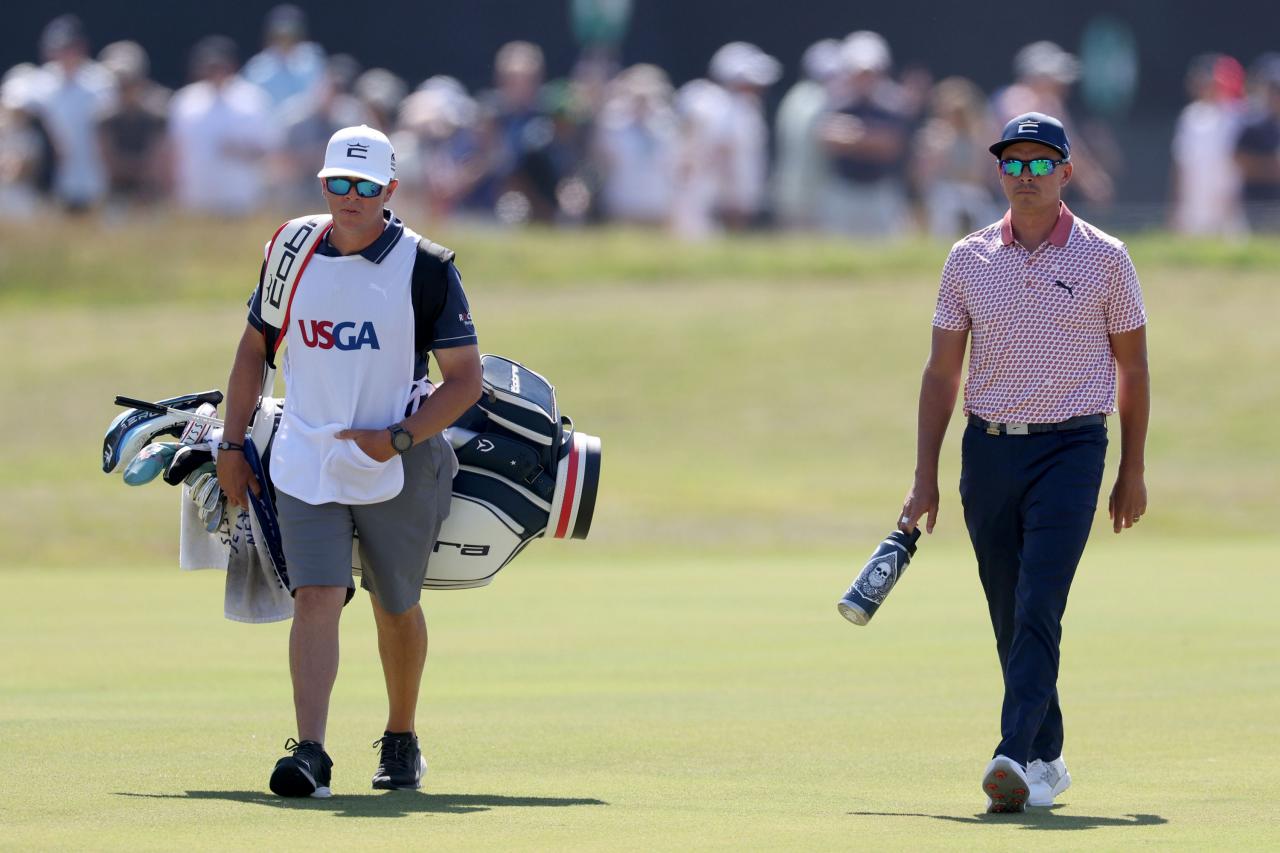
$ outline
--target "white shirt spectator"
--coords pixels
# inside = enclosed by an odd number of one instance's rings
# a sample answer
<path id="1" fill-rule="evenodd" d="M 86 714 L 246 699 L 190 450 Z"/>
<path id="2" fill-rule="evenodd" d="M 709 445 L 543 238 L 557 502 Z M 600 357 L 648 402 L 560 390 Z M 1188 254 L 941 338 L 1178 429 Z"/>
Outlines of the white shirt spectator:
<path id="1" fill-rule="evenodd" d="M 1184 108 L 1177 121 L 1172 142 L 1173 167 L 1176 171 L 1178 190 L 1172 225 L 1181 233 L 1197 235 L 1239 235 L 1245 232 L 1246 226 L 1241 205 L 1241 177 L 1234 159 L 1235 146 L 1241 123 L 1240 110 L 1228 103 L 1196 99 Z"/>
<path id="2" fill-rule="evenodd" d="M 96 130 L 97 120 L 115 104 L 115 90 L 113 76 L 97 62 L 85 61 L 69 74 L 61 64 L 50 62 L 29 80 L 28 95 L 32 101 L 26 107 L 41 118 L 54 146 L 55 165 L 53 190 L 59 200 L 72 206 L 88 206 L 101 199 L 107 190 L 106 172 Z"/>
<path id="3" fill-rule="evenodd" d="M 764 207 L 768 154 L 768 129 L 763 117 L 763 107 L 759 97 L 751 93 L 730 91 L 726 103 L 719 134 L 728 158 L 719 196 L 720 207 L 727 211 L 736 211 L 751 217 Z"/>
<path id="4" fill-rule="evenodd" d="M 269 98 L 260 88 L 234 76 L 220 88 L 207 81 L 194 83 L 178 91 L 171 102 L 170 132 L 175 158 L 175 194 L 179 205 L 189 210 L 222 215 L 241 215 L 251 213 L 263 198 L 266 185 L 265 155 L 279 147 L 279 129 L 273 117 Z"/>
<path id="5" fill-rule="evenodd" d="M 675 196 L 672 213 L 672 227 L 676 234 L 685 239 L 700 239 L 714 233 L 718 228 L 714 215 L 727 164 L 723 142 L 723 131 L 729 95 L 722 87 L 704 79 L 697 79 L 682 86 L 676 93 L 675 104 L 680 120 L 680 137 Z"/>
<path id="6" fill-rule="evenodd" d="M 805 80 L 796 84 L 780 102 L 776 120 L 777 166 L 773 177 L 775 206 L 779 219 L 789 227 L 809 227 L 817 223 L 816 200 L 824 187 L 832 178 L 828 158 L 818 138 L 816 126 L 830 100 L 824 84 L 811 80 Z"/>
<path id="7" fill-rule="evenodd" d="M 598 130 L 597 143 L 604 171 L 602 198 L 609 218 L 625 222 L 662 223 L 670 217 L 678 155 L 679 137 L 675 116 L 669 108 L 652 102 L 646 107 L 637 107 L 633 101 L 623 98 L 608 105 L 602 114 Z"/>

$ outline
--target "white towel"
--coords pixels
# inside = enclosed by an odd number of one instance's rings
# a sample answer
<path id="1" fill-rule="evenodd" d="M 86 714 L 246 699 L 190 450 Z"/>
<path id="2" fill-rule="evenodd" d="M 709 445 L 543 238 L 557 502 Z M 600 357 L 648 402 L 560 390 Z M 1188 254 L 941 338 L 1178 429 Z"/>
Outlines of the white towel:
<path id="1" fill-rule="evenodd" d="M 179 565 L 182 570 L 221 569 L 227 572 L 224 594 L 224 616 L 229 620 L 251 623 L 282 621 L 293 616 L 293 601 L 289 592 L 279 581 L 255 518 L 246 509 L 233 512 L 229 506 L 218 528 L 212 533 L 207 532 L 199 517 L 195 503 L 191 500 L 190 487 L 184 484 L 181 490 Z M 274 428 L 274 417 L 280 403 L 272 398 L 265 398 L 250 432 L 260 452 L 266 447 Z M 221 437 L 211 432 L 207 439 L 216 443 Z"/>
<path id="2" fill-rule="evenodd" d="M 240 510 L 235 527 L 232 531 L 227 564 L 227 575 L 224 593 L 224 616 L 229 620 L 248 623 L 261 623 L 281 621 L 293 617 L 294 608 L 292 596 L 280 581 L 273 566 L 254 513 Z"/>
<path id="3" fill-rule="evenodd" d="M 211 569 L 226 570 L 231 536 L 228 514 L 224 513 L 223 519 L 215 532 L 209 533 L 199 517 L 197 507 L 191 498 L 189 485 L 183 484 L 180 490 L 180 527 L 179 560 L 180 568 L 185 571 Z"/>

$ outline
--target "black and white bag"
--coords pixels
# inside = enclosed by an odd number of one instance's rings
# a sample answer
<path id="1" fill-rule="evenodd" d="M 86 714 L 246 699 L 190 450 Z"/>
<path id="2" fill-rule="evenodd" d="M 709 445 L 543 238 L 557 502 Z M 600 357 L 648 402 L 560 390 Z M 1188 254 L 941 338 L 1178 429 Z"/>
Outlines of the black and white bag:
<path id="1" fill-rule="evenodd" d="M 571 419 L 560 415 L 553 386 L 541 375 L 509 359 L 493 355 L 483 355 L 482 398 L 445 432 L 458 457 L 459 467 L 453 483 L 453 498 L 428 566 L 424 589 L 474 588 L 485 585 L 536 537 L 585 539 L 590 531 L 599 483 L 601 448 L 600 438 L 575 431 Z M 353 568 L 359 570 L 357 549 L 353 549 Z"/>

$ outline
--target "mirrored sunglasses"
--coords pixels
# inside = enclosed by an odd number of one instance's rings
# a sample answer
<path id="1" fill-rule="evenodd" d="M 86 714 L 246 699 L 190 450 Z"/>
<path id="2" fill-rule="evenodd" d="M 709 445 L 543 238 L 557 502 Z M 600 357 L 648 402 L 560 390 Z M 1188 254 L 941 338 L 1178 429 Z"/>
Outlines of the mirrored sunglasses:
<path id="1" fill-rule="evenodd" d="M 338 196 L 346 196 L 354 186 L 357 196 L 364 198 L 376 198 L 382 193 L 383 186 L 373 181 L 342 177 L 327 177 L 324 183 L 329 193 Z"/>
<path id="2" fill-rule="evenodd" d="M 1031 175 L 1037 177 L 1050 175 L 1054 172 L 1057 166 L 1066 163 L 1067 159 L 1056 160 L 1045 158 L 1028 160 L 1012 159 L 1001 159 L 999 163 L 1003 174 L 1014 177 L 1021 177 L 1024 168 L 1029 168 Z"/>

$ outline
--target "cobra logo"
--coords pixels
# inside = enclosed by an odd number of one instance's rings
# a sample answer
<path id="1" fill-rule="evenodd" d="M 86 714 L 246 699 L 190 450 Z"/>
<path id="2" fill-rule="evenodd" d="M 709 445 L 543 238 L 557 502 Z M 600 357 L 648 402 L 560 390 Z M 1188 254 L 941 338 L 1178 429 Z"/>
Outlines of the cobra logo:
<path id="1" fill-rule="evenodd" d="M 367 346 L 375 351 L 380 348 L 374 325 L 369 320 L 361 323 L 357 332 L 357 324 L 352 321 L 304 320 L 299 318 L 298 323 L 303 344 L 309 348 L 331 349 L 335 348 L 343 351 L 358 350 Z"/>

